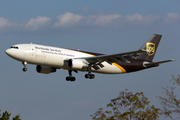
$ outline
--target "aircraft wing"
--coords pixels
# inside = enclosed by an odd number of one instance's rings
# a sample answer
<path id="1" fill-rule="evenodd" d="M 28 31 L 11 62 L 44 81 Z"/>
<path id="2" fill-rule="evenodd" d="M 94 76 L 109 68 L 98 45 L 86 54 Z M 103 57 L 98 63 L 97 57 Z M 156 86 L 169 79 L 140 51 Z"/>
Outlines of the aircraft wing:
<path id="1" fill-rule="evenodd" d="M 87 61 L 89 65 L 90 63 L 94 69 L 99 69 L 103 67 L 104 67 L 101 63 L 105 61 L 110 64 L 114 63 L 115 62 L 128 61 L 128 59 L 134 58 L 135 60 L 138 55 L 139 57 L 138 53 L 146 52 L 146 50 L 137 50 L 139 51 L 135 51 L 123 53 L 108 55 L 103 55 L 88 57 L 74 58 L 77 59 L 83 59 Z"/>

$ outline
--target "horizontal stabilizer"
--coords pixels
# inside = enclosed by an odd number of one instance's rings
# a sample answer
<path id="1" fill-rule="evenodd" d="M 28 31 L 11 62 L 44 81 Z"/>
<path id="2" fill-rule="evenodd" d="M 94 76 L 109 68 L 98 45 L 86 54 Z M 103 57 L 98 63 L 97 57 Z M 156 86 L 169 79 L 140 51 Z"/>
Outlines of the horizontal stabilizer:
<path id="1" fill-rule="evenodd" d="M 170 59 L 172 60 L 167 60 L 158 62 L 146 63 L 143 64 L 147 67 L 155 65 L 158 65 L 163 63 L 175 61 L 175 59 Z"/>

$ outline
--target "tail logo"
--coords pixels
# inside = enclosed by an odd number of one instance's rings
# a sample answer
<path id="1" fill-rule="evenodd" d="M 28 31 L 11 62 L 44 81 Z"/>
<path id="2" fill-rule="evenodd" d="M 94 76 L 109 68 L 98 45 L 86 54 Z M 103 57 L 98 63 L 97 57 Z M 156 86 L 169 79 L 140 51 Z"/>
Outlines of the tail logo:
<path id="1" fill-rule="evenodd" d="M 150 56 L 154 55 L 155 51 L 155 44 L 153 43 L 148 42 L 147 44 L 146 42 L 146 50 L 148 55 Z"/>

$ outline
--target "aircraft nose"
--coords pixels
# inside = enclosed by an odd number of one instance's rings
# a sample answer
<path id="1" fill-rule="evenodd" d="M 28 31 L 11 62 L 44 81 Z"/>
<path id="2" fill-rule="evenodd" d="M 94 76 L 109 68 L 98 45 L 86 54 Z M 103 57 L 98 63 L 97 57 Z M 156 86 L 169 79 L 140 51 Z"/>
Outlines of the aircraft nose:
<path id="1" fill-rule="evenodd" d="M 5 52 L 8 56 L 13 57 L 15 57 L 16 54 L 15 53 L 12 49 L 7 49 Z"/>
<path id="2" fill-rule="evenodd" d="M 17 60 L 22 59 L 23 59 L 24 55 L 23 52 L 17 49 L 10 48 L 6 50 L 5 53 L 10 57 L 14 59 L 19 59 Z"/>
<path id="3" fill-rule="evenodd" d="M 8 49 L 4 52 L 8 55 L 10 55 L 10 50 Z"/>

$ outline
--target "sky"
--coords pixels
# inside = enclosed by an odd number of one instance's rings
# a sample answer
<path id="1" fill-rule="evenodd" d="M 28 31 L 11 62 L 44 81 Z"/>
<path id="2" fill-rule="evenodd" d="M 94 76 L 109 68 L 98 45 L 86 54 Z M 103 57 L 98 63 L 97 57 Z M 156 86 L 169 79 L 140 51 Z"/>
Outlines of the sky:
<path id="1" fill-rule="evenodd" d="M 91 120 L 90 115 L 94 113 L 101 107 L 105 109 L 110 100 L 118 96 L 120 92 L 126 89 L 130 92 L 143 92 L 145 96 L 149 99 L 151 105 L 155 105 L 157 107 L 161 107 L 158 95 L 163 95 L 162 87 L 171 86 L 170 80 L 172 79 L 171 74 L 176 77 L 180 74 L 179 47 L 180 42 L 179 38 L 180 30 L 180 1 L 178 0 L 117 0 L 78 0 L 74 1 L 70 0 L 33 0 L 29 1 L 19 0 L 0 0 L 0 63 L 1 67 L 0 96 L 0 106 L 1 112 L 6 110 L 10 112 L 12 117 L 20 113 L 22 120 L 55 120 L 59 119 L 66 120 Z M 12 45 L 23 43 L 30 43 L 46 45 L 65 48 L 77 49 L 106 54 L 114 54 L 138 50 L 154 33 L 163 35 L 154 59 L 154 62 L 171 59 L 177 59 L 174 62 L 162 64 L 158 67 L 132 73 L 113 75 L 95 74 L 95 79 L 91 80 L 84 78 L 86 72 L 72 73 L 76 78 L 76 82 L 67 82 L 65 79 L 69 72 L 62 69 L 48 75 L 36 73 L 36 65 L 27 64 L 28 72 L 22 72 L 23 64 L 7 56 L 4 51 Z"/>

